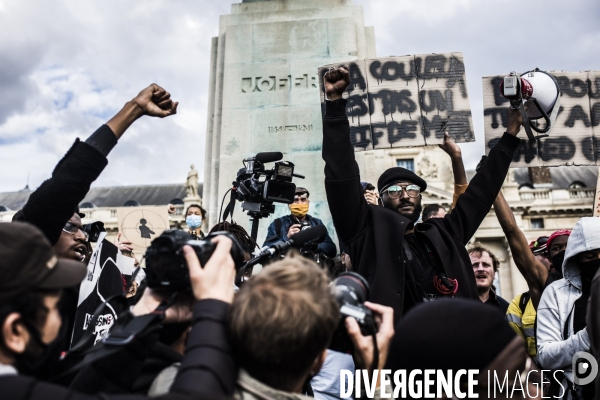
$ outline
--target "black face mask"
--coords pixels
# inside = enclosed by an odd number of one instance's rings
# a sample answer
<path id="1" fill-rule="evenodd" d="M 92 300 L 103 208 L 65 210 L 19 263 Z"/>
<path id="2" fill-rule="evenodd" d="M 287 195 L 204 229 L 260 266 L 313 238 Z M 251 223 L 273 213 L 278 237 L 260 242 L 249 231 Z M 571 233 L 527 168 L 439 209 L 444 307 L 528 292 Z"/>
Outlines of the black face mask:
<path id="1" fill-rule="evenodd" d="M 31 338 L 24 352 L 15 356 L 16 361 L 15 367 L 21 374 L 31 376 L 41 380 L 45 380 L 56 374 L 56 370 L 61 358 L 61 354 L 65 349 L 65 340 L 67 337 L 67 326 L 63 324 L 56 339 L 48 344 L 42 342 L 38 329 L 30 323 L 25 323 L 30 334 Z"/>
<path id="2" fill-rule="evenodd" d="M 579 264 L 579 268 L 580 266 L 582 280 L 586 280 L 590 282 L 591 282 L 599 268 L 600 268 L 600 259 L 596 259 L 591 261 L 580 263 Z"/>
<path id="3" fill-rule="evenodd" d="M 556 254 L 551 258 L 552 266 L 558 271 L 562 273 L 562 266 L 564 261 L 565 255 L 565 250 L 562 251 Z"/>

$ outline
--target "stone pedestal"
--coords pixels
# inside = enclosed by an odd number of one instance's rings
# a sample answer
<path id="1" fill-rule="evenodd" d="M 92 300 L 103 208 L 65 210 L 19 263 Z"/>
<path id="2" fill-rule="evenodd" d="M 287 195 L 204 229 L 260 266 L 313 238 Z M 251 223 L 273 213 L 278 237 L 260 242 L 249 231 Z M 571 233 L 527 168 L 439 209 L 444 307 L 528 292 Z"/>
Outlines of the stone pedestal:
<path id="1" fill-rule="evenodd" d="M 224 193 L 230 188 L 238 170 L 243 167 L 242 160 L 259 152 L 279 151 L 284 153 L 284 160 L 292 161 L 296 166 L 296 172 L 306 176 L 305 180 L 295 179 L 295 184 L 309 189 L 311 202 L 309 213 L 323 220 L 331 236 L 335 234 L 324 191 L 324 163 L 321 157 L 322 127 L 317 68 L 322 65 L 375 56 L 374 29 L 365 27 L 362 7 L 353 5 L 351 0 L 271 0 L 232 4 L 232 14 L 221 16 L 219 36 L 213 39 L 206 144 L 204 191 L 203 196 L 209 211 L 209 227 L 218 222 L 218 213 Z M 277 205 L 275 216 L 261 220 L 258 238 L 259 245 L 263 243 L 269 223 L 275 218 L 289 213 L 287 205 Z M 235 211 L 235 220 L 250 230 L 249 217 L 243 213 L 239 202 Z"/>

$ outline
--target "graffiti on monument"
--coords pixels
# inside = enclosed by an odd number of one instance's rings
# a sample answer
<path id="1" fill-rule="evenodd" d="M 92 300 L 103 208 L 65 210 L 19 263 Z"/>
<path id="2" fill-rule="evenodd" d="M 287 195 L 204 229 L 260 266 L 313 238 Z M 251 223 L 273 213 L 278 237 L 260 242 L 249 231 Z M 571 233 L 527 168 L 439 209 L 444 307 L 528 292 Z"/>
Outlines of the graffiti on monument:
<path id="1" fill-rule="evenodd" d="M 515 155 L 513 161 L 513 167 L 538 166 L 584 165 L 595 165 L 599 162 L 598 151 L 600 147 L 597 143 L 596 135 L 600 135 L 599 127 L 600 121 L 600 71 L 587 71 L 578 73 L 568 72 L 549 72 L 556 78 L 561 89 L 561 104 L 557 118 L 548 137 L 530 141 L 523 135 L 521 139 L 521 145 Z M 507 112 L 509 101 L 500 95 L 499 85 L 504 76 L 483 77 L 484 123 L 486 153 L 491 149 L 506 130 L 507 124 Z"/>
<path id="2" fill-rule="evenodd" d="M 382 148 L 422 146 L 442 143 L 444 132 L 448 131 L 453 139 L 458 142 L 469 142 L 475 140 L 467 88 L 465 69 L 462 52 L 441 54 L 417 55 L 360 60 L 347 63 L 327 65 L 319 68 L 320 87 L 323 88 L 323 76 L 329 69 L 345 65 L 349 68 L 351 83 L 344 94 L 347 101 L 346 112 L 350 119 L 352 143 L 357 151 Z M 322 113 L 324 113 L 324 90 L 321 90 Z"/>

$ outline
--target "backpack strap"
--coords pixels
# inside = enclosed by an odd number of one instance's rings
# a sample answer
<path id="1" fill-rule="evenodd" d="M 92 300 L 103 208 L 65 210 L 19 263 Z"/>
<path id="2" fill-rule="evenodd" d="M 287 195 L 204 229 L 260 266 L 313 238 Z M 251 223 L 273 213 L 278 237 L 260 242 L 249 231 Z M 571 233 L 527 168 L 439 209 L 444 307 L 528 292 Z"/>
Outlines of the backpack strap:
<path id="1" fill-rule="evenodd" d="M 526 307 L 528 303 L 531 298 L 531 295 L 529 291 L 522 293 L 519 303 L 519 307 L 522 315 L 524 314 Z"/>

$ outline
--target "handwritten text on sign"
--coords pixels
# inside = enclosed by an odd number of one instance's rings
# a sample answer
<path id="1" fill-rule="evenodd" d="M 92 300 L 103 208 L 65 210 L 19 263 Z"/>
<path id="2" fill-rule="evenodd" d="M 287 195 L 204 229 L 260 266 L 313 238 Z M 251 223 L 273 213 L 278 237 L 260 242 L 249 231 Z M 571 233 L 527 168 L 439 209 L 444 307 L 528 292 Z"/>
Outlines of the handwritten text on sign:
<path id="1" fill-rule="evenodd" d="M 600 136 L 600 71 L 576 72 L 550 72 L 558 81 L 561 91 L 561 104 L 557 118 L 549 136 L 535 141 L 528 140 L 523 129 L 520 134 L 521 140 L 521 145 L 513 158 L 513 167 L 538 166 L 584 165 L 600 165 L 600 158 L 597 153 L 600 146 L 596 139 Z M 499 85 L 503 78 L 502 76 L 483 77 L 484 118 L 486 153 L 491 149 L 506 130 L 507 124 L 507 113 L 509 102 L 500 94 Z"/>
<path id="2" fill-rule="evenodd" d="M 442 143 L 444 132 L 448 131 L 457 142 L 475 141 L 466 82 L 465 70 L 462 53 L 448 53 L 444 54 L 416 55 L 360 60 L 339 64 L 327 65 L 319 69 L 320 87 L 323 88 L 323 76 L 329 69 L 345 65 L 349 68 L 351 82 L 343 96 L 348 100 L 346 111 L 350 121 L 351 133 L 351 140 L 357 151 L 384 148 L 422 146 Z M 324 113 L 324 90 L 321 94 L 322 108 Z"/>

